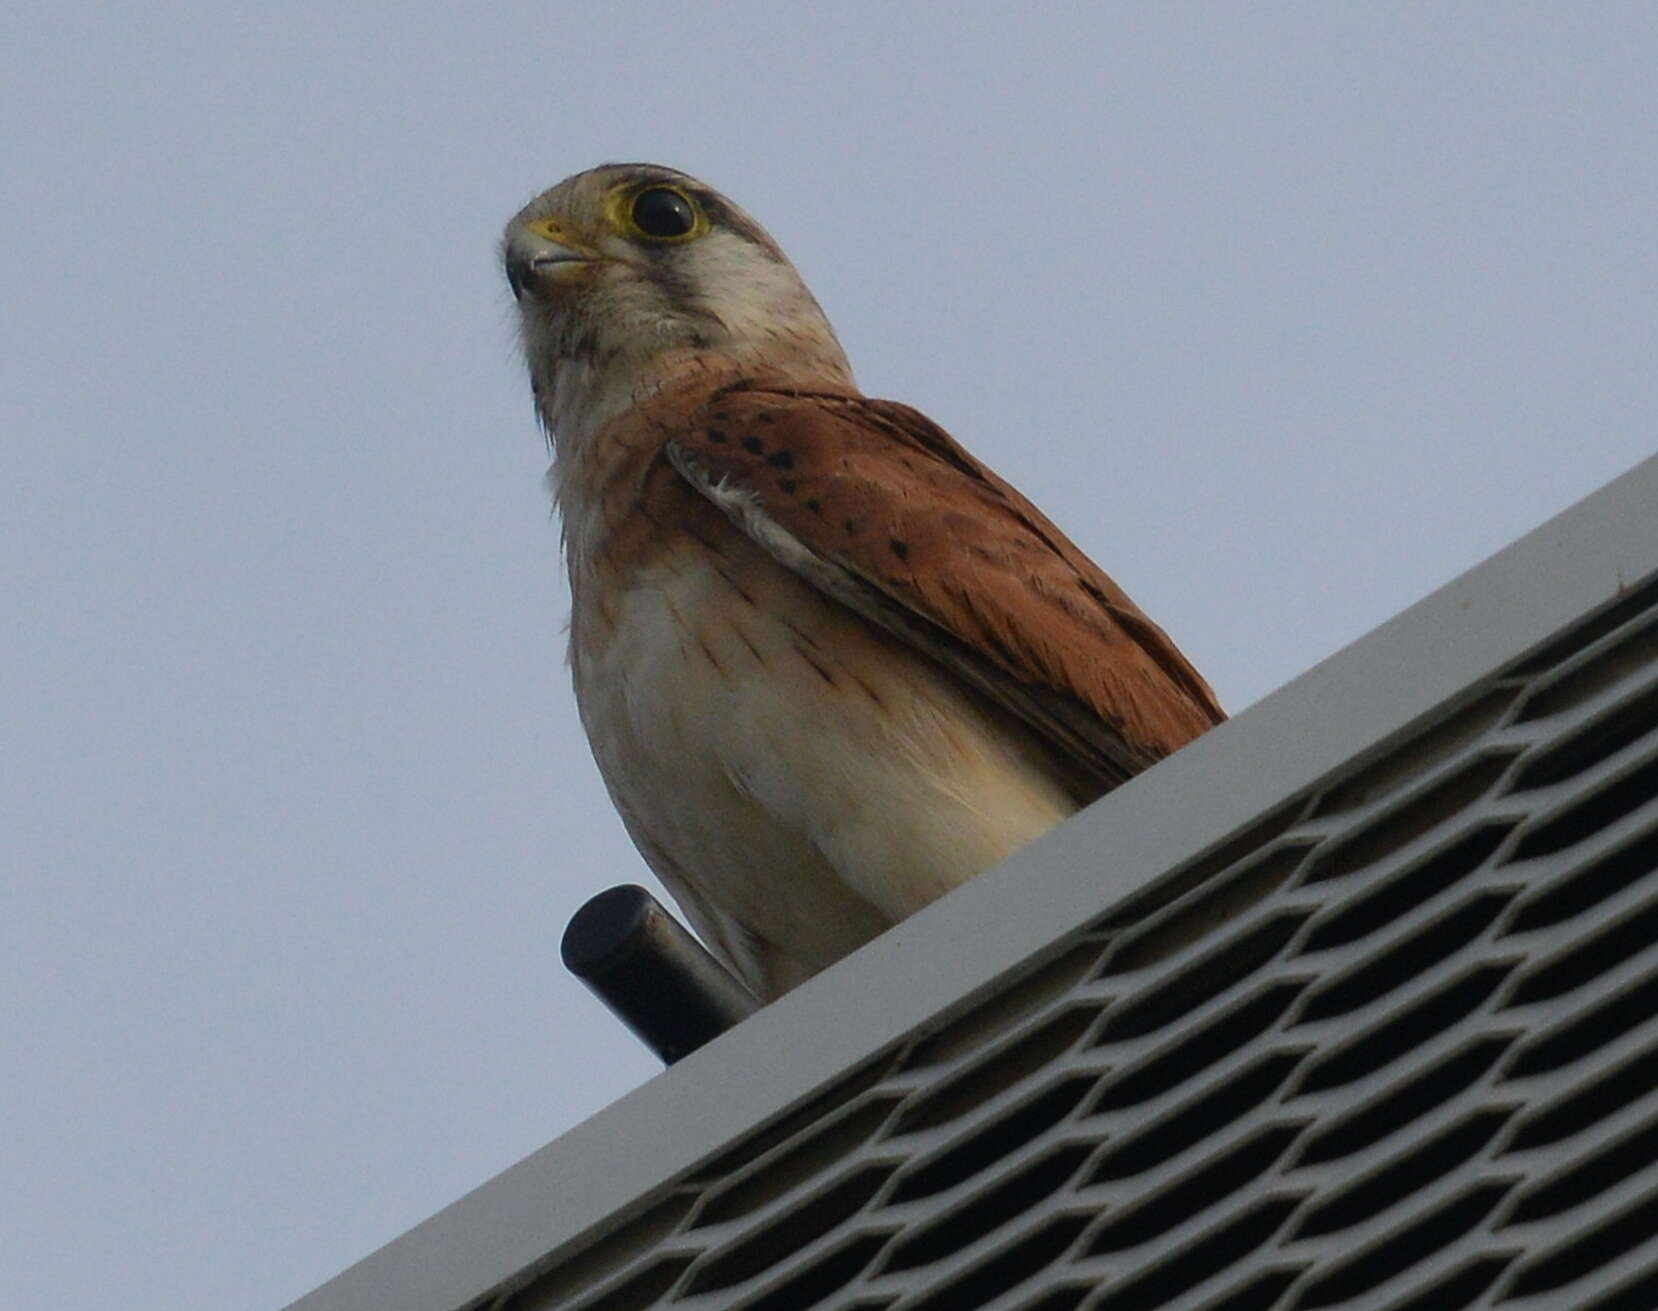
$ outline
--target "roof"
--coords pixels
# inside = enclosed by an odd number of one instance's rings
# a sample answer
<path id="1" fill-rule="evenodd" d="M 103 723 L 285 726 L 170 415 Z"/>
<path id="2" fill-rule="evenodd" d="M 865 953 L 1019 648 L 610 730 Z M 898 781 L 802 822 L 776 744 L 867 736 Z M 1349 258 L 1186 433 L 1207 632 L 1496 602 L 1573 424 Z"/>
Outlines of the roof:
<path id="1" fill-rule="evenodd" d="M 1636 468 L 1070 820 L 1030 848 L 945 897 L 295 1303 L 292 1311 L 455 1311 L 480 1305 L 557 1306 L 616 1292 L 616 1305 L 792 1306 L 789 1280 L 812 1274 L 869 1283 L 873 1305 L 923 1305 L 938 1280 L 979 1279 L 977 1304 L 1010 1305 L 988 1281 L 1013 1232 L 998 1222 L 948 1248 L 911 1180 L 1053 1092 L 1091 1078 L 1086 1107 L 1064 1111 L 1037 1144 L 986 1165 L 982 1188 L 1075 1147 L 1072 1174 L 1020 1210 L 1025 1242 L 1047 1235 L 1072 1255 L 1056 1278 L 1081 1301 L 1090 1278 L 1126 1278 L 1083 1194 L 1108 1192 L 1100 1153 L 1152 1111 L 1089 1136 L 1076 1128 L 1127 1069 L 1150 1071 L 1158 1053 L 1287 987 L 1330 1019 L 1349 994 L 1353 1012 L 1292 1043 L 1277 1016 L 1252 1043 L 1308 1061 L 1295 1086 L 1337 1067 L 1349 1034 L 1401 1005 L 1381 983 L 1363 984 L 1363 951 L 1328 926 L 1481 832 L 1497 836 L 1469 865 L 1469 899 L 1422 918 L 1421 933 L 1468 929 L 1443 962 L 1385 957 L 1445 1007 L 1501 965 L 1450 1052 L 1475 1050 L 1562 945 L 1557 930 L 1515 948 L 1528 906 L 1570 873 L 1545 836 L 1581 788 L 1598 798 L 1630 777 L 1656 795 L 1657 726 L 1639 721 L 1590 764 L 1560 774 L 1628 696 L 1639 701 L 1658 667 L 1658 457 Z M 1283 1182 L 1284 1165 L 1270 1166 L 1248 1216 L 1282 1200 L 1256 1273 L 1317 1282 L 1305 1260 L 1270 1236 L 1327 1204 Z M 1274 1092 L 1252 1134 L 1305 1125 Z M 1546 1009 L 1497 1026 L 1515 1044 L 1560 1018 Z M 943 1099 L 993 1068 L 1008 1072 L 947 1115 Z M 1179 1268 L 1183 1220 L 1175 1215 L 1153 1271 Z M 1606 821 L 1606 844 L 1624 841 L 1645 791 Z M 946 1193 L 936 1207 L 989 1216 L 987 1194 Z M 1492 1278 L 1547 1280 L 1511 1252 Z M 1318 1105 L 1326 1119 L 1368 1094 L 1357 1084 Z M 1182 1165 L 1148 1187 L 1170 1193 L 1197 1168 Z M 1452 1243 L 1445 1277 L 1479 1264 Z M 1236 996 L 1193 980 L 1253 978 Z M 838 1208 L 832 1227 L 813 1235 L 805 1218 Z M 1148 999 L 1190 995 L 1191 1006 L 1146 1010 Z M 806 1171 L 799 1153 L 815 1141 L 829 1154 Z M 1546 1153 L 1532 1160 L 1539 1178 L 1561 1165 Z M 1308 1304 L 1340 1302 L 1339 1279 Z M 1143 1205 L 1138 1195 L 1112 1194 L 1117 1211 Z M 1321 933 L 1333 955 L 1307 963 Z M 1213 1080 L 1240 1073 L 1218 1057 Z M 1033 1042 L 1041 1059 L 1008 1054 Z M 1583 931 L 1613 933 L 1617 917 Z"/>

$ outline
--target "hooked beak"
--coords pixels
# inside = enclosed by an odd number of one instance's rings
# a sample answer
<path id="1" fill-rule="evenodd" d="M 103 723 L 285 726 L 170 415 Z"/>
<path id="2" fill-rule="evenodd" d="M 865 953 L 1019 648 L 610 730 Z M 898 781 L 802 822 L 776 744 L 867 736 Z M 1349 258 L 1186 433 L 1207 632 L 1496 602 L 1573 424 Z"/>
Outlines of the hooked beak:
<path id="1" fill-rule="evenodd" d="M 600 258 L 596 251 L 571 236 L 566 228 L 553 219 L 544 219 L 523 226 L 509 236 L 503 252 L 506 275 L 515 299 L 522 300 L 526 294 L 546 294 L 569 269 L 596 262 Z"/>

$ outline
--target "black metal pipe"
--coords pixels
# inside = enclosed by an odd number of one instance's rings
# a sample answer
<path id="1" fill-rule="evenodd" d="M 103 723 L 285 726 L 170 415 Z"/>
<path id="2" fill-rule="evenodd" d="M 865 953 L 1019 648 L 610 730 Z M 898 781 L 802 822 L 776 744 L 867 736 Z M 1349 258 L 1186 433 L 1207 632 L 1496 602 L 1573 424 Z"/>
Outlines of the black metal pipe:
<path id="1" fill-rule="evenodd" d="M 572 918 L 562 939 L 561 954 L 565 965 L 665 1063 L 670 1065 L 759 1009 L 757 1000 L 688 930 L 643 887 L 622 884 L 599 893 L 582 906 Z"/>

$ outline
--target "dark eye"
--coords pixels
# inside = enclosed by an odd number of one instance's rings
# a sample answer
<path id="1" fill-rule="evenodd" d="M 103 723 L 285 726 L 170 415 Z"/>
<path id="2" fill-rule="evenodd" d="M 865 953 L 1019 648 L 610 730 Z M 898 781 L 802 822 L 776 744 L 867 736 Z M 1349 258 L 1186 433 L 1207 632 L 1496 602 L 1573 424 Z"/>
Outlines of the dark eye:
<path id="1" fill-rule="evenodd" d="M 659 187 L 645 190 L 633 201 L 632 218 L 639 230 L 647 236 L 658 238 L 672 238 L 685 236 L 696 227 L 696 213 L 690 202 L 680 193 L 672 189 Z"/>

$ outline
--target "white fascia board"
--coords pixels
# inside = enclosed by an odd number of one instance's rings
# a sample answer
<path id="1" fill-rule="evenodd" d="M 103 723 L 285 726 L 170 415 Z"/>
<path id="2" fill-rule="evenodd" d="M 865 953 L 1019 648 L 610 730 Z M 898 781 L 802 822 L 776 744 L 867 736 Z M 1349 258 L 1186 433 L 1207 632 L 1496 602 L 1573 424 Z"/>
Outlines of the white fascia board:
<path id="1" fill-rule="evenodd" d="M 1375 753 L 1422 718 L 1543 644 L 1558 630 L 1658 572 L 1658 457 L 1651 458 L 1070 820 L 1029 848 L 937 902 L 293 1304 L 292 1311 L 455 1311 L 491 1291 L 526 1279 L 593 1234 L 641 1207 L 728 1144 L 790 1110 L 820 1089 L 1022 965 L 1071 931 L 1211 850 L 1356 757 Z"/>

